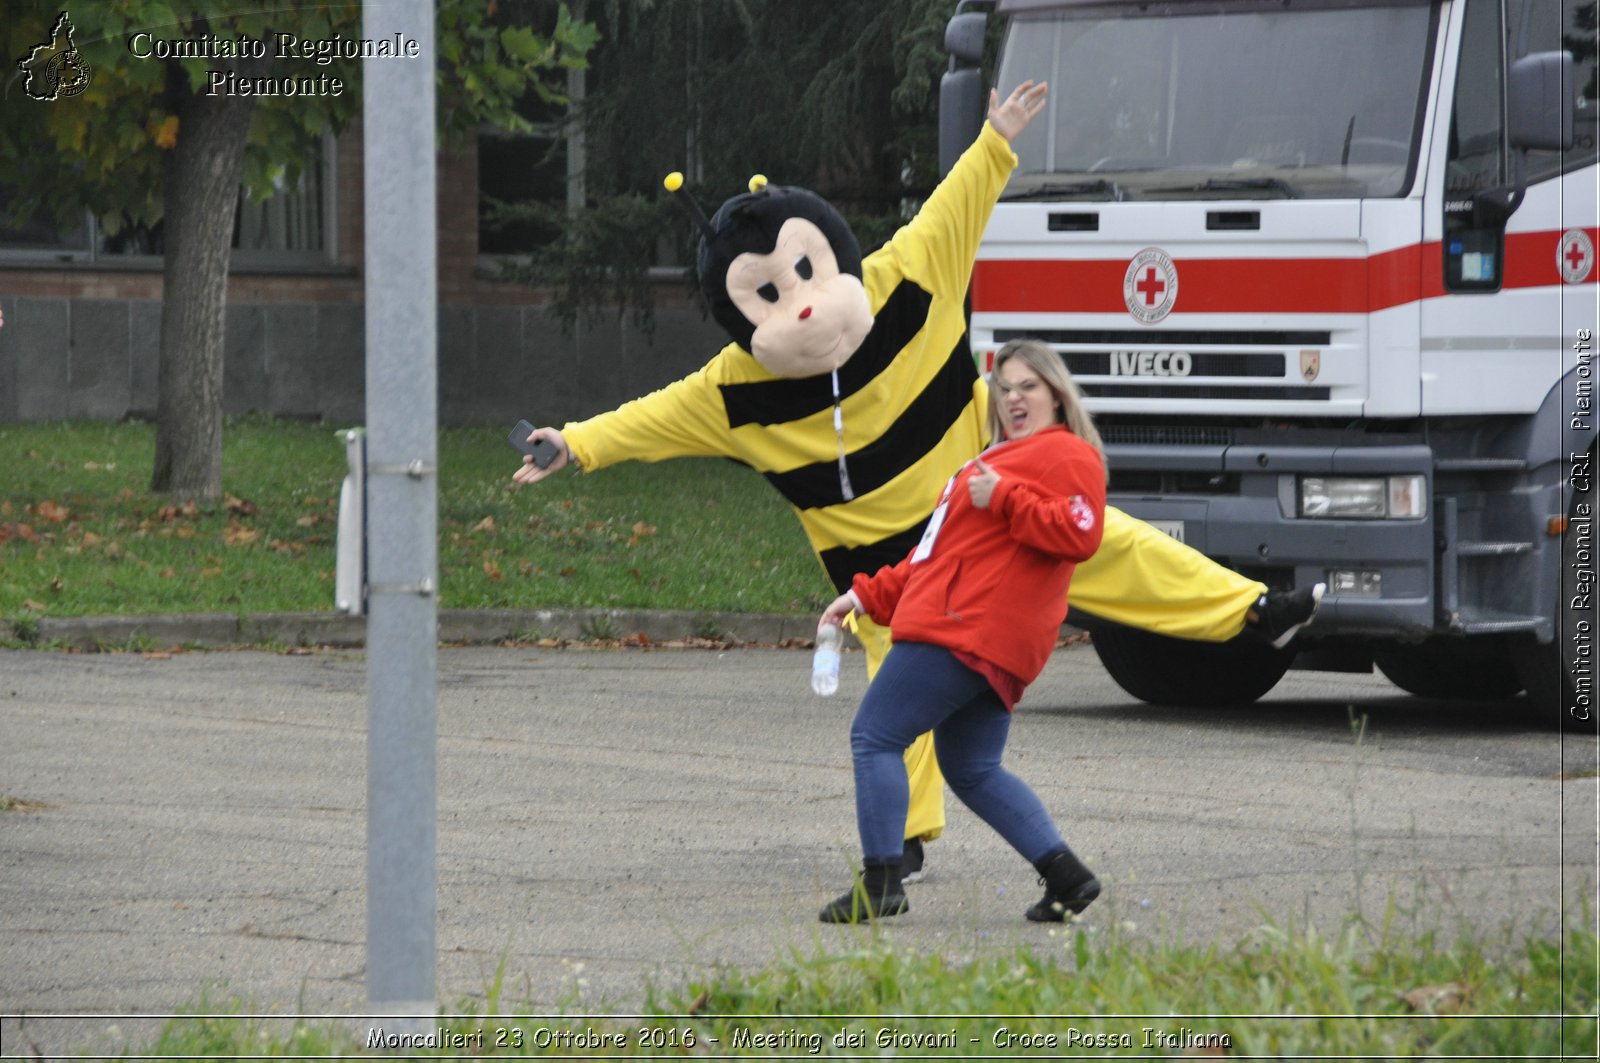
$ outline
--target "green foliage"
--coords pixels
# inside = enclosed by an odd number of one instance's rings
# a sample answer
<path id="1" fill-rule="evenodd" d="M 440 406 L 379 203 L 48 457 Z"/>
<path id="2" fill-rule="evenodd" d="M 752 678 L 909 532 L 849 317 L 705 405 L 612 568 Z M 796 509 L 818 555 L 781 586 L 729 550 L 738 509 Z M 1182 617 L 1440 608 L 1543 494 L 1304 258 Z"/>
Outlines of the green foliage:
<path id="1" fill-rule="evenodd" d="M 610 314 L 630 315 L 635 326 L 648 333 L 653 331 L 653 293 L 647 276 L 659 241 L 669 234 L 669 217 L 658 203 L 634 192 L 603 197 L 587 210 L 571 213 L 563 206 L 534 202 L 511 204 L 489 199 L 484 205 L 490 225 L 530 221 L 556 236 L 524 258 L 501 261 L 501 276 L 545 288 L 551 296 L 547 308 L 570 334 L 581 321 L 592 326 Z"/>
<path id="2" fill-rule="evenodd" d="M 773 182 L 808 186 L 831 200 L 849 220 L 866 251 L 886 240 L 935 184 L 937 163 L 937 83 L 947 61 L 941 42 L 953 0 L 884 0 L 872 3 L 796 4 L 788 0 L 607 0 L 586 10 L 600 25 L 604 43 L 596 48 L 579 117 L 585 132 L 587 211 L 548 210 L 539 218 L 556 237 L 522 265 L 507 265 L 509 275 L 554 290 L 552 310 L 569 329 L 581 317 L 629 313 L 647 328 L 654 302 L 645 271 L 661 259 L 692 264 L 699 234 L 661 192 L 662 177 L 675 169 L 687 173 L 690 191 L 709 214 L 726 198 L 744 190 L 752 173 L 765 173 Z M 528 217 L 507 212 L 499 220 Z"/>
<path id="3" fill-rule="evenodd" d="M 161 58 L 155 42 L 237 42 L 240 38 L 264 42 L 269 61 L 252 76 L 300 77 L 337 76 L 347 87 L 338 95 L 257 96 L 246 151 L 243 183 L 253 196 L 264 196 L 277 184 L 292 183 L 324 133 L 343 129 L 359 112 L 361 59 L 287 55 L 280 59 L 275 34 L 288 33 L 305 42 L 361 40 L 361 4 L 355 0 L 258 0 L 220 5 L 143 0 L 111 0 L 72 8 L 73 40 L 89 67 L 91 82 L 82 94 L 49 102 L 27 98 L 15 67 L 4 85 L 6 121 L 0 124 L 0 183 L 12 193 L 6 209 L 18 220 L 42 211 L 70 230 L 87 205 L 111 234 L 128 224 L 154 225 L 162 219 L 163 160 L 184 132 L 178 119 L 185 96 L 206 91 L 208 74 L 232 62 L 226 57 Z M 574 19 L 564 5 L 533 0 L 501 4 L 506 13 L 490 19 L 485 0 L 440 0 L 437 25 L 439 123 L 441 135 L 461 138 L 487 122 L 515 130 L 527 128 L 518 106 L 530 91 L 547 100 L 562 99 L 551 72 L 582 65 L 598 34 L 593 24 Z M 58 0 L 8 0 L 5 20 L 0 23 L 0 54 L 19 57 L 47 38 L 60 10 Z"/>
<path id="4" fill-rule="evenodd" d="M 446 1028 L 466 1037 L 487 1027 L 502 1032 L 501 1043 L 472 1048 L 476 1055 L 522 1055 L 573 1028 L 626 1038 L 627 1049 L 560 1048 L 568 1058 L 710 1055 L 773 1058 L 894 1055 L 932 1059 L 1216 1056 L 1255 1059 L 1334 1058 L 1590 1059 L 1596 1040 L 1595 931 L 1577 919 L 1563 939 L 1504 943 L 1479 935 L 1443 942 L 1430 932 L 1413 939 L 1348 927 L 1334 935 L 1267 925 L 1236 945 L 1164 943 L 1138 939 L 1116 928 L 1058 930 L 1034 945 L 958 955 L 893 941 L 870 931 L 807 954 L 795 949 L 758 971 L 719 970 L 676 988 L 647 987 L 644 1013 L 629 1021 L 584 1014 L 573 1007 L 553 1015 L 510 1009 L 502 998 L 503 962 L 481 1005 L 461 1003 Z M 358 1035 L 296 1022 L 268 1025 L 204 1004 L 195 1010 L 212 1017 L 174 1019 L 155 1045 L 155 1055 L 293 1057 L 359 1054 Z M 441 1048 L 407 1050 L 418 1057 L 452 1054 Z"/>

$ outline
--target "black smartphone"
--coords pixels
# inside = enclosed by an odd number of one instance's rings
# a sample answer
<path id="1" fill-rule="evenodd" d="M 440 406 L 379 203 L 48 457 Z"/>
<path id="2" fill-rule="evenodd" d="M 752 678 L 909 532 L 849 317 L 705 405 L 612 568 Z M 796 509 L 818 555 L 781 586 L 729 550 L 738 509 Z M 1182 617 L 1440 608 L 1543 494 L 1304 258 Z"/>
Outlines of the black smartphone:
<path id="1" fill-rule="evenodd" d="M 534 431 L 534 427 L 527 420 L 520 420 L 508 435 L 508 443 L 519 452 L 533 457 L 535 464 L 541 469 L 546 468 L 554 461 L 559 452 L 555 445 L 543 439 L 530 443 L 527 438 Z"/>

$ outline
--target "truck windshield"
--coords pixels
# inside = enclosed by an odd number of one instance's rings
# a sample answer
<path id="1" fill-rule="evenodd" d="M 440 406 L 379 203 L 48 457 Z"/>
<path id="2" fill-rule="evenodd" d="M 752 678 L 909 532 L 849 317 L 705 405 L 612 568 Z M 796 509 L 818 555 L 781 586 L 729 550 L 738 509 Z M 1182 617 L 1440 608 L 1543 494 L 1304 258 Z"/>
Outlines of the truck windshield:
<path id="1" fill-rule="evenodd" d="M 1036 120 L 1013 145 L 1022 161 L 1008 188 L 1008 198 L 1038 198 L 1044 185 L 1081 189 L 1063 198 L 1212 199 L 1399 197 L 1411 184 L 1435 22 L 1429 3 L 1393 0 L 1362 6 L 1324 0 L 1223 0 L 1219 3 L 1113 4 L 1049 8 L 1018 14 L 1009 24 L 997 76 L 1002 95 L 1026 78 L 1051 82 L 1048 120 Z"/>

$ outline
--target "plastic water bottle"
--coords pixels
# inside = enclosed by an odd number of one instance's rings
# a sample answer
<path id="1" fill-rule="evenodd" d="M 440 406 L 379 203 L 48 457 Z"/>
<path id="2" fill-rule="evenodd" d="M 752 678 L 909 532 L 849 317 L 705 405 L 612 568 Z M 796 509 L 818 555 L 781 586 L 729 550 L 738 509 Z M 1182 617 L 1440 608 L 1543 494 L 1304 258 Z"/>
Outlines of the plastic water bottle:
<path id="1" fill-rule="evenodd" d="M 838 688 L 842 634 L 839 625 L 829 624 L 819 628 L 816 638 L 816 645 L 812 666 L 811 686 L 814 692 L 822 696 L 833 696 Z"/>

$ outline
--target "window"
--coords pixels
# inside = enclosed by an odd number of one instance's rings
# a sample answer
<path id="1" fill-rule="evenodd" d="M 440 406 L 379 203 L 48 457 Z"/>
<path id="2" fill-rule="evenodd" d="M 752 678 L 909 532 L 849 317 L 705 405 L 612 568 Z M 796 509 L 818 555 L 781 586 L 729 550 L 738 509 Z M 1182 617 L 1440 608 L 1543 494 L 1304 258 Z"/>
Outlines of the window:
<path id="1" fill-rule="evenodd" d="M 1507 187 L 1507 159 L 1503 101 L 1502 36 L 1499 0 L 1471 0 L 1466 11 L 1452 107 L 1445 177 L 1444 214 L 1444 267 L 1446 288 L 1459 291 L 1493 291 L 1500 288 L 1504 238 L 1504 219 L 1492 216 L 1481 194 Z"/>
<path id="2" fill-rule="evenodd" d="M 1009 188 L 1016 194 L 1043 187 L 1055 195 L 1068 183 L 1085 194 L 1160 201 L 1251 190 L 1307 198 L 1399 197 L 1413 181 L 1436 9 L 1412 0 L 1319 0 L 1307 3 L 1259 3 L 1254 0 L 1219 0 L 1208 4 L 1059 5 L 1035 15 L 1021 14 L 1011 23 L 998 81 L 1002 90 L 1050 71 L 1050 112 L 1015 140 L 1020 164 Z M 1089 176 L 1065 183 L 1060 175 Z"/>
<path id="3" fill-rule="evenodd" d="M 271 197 L 256 203 L 241 191 L 235 213 L 233 266 L 251 268 L 287 268 L 322 265 L 333 260 L 334 140 L 325 138 L 295 184 L 281 186 Z M 80 222 L 68 230 L 37 215 L 25 222 L 13 223 L 4 209 L 0 209 L 0 259 L 20 265 L 28 262 L 135 263 L 164 254 L 162 224 L 125 226 L 113 231 L 86 209 Z M 0 189 L 0 203 L 8 199 Z"/>
<path id="4" fill-rule="evenodd" d="M 478 136 L 479 250 L 482 255 L 523 255 L 537 250 L 555 239 L 560 231 L 551 214 L 583 206 L 584 196 L 581 174 L 581 139 L 572 136 L 570 130 L 585 94 L 585 70 L 568 70 L 566 91 L 571 104 L 547 102 L 530 92 L 517 110 L 535 127 L 531 134 L 512 134 L 486 127 Z"/>
<path id="5" fill-rule="evenodd" d="M 1597 120 L 1600 116 L 1600 88 L 1597 82 L 1597 3 L 1571 0 L 1508 0 L 1506 29 L 1511 60 L 1536 52 L 1567 50 L 1575 58 L 1574 113 L 1574 144 L 1567 152 L 1541 151 L 1529 152 L 1524 167 L 1524 178 L 1531 183 L 1595 163 L 1597 147 Z"/>

